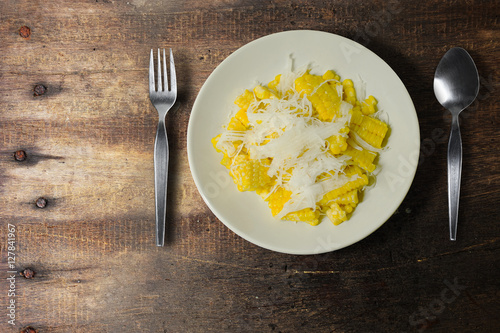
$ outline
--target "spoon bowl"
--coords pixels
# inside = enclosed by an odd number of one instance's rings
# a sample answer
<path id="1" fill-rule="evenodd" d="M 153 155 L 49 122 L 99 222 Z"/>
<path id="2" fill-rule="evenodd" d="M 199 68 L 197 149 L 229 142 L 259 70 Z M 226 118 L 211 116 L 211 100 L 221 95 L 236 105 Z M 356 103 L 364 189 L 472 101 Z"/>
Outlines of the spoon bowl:
<path id="1" fill-rule="evenodd" d="M 470 105 L 475 99 L 478 93 L 479 87 L 479 79 L 477 70 L 473 60 L 467 51 L 462 48 L 456 47 L 449 50 L 443 57 L 439 63 L 435 73 L 434 82 L 434 91 L 437 98 L 441 105 L 453 113 L 459 113 Z"/>
<path id="2" fill-rule="evenodd" d="M 460 190 L 461 171 L 462 167 L 462 145 L 459 124 L 459 114 L 466 108 L 476 99 L 479 89 L 479 77 L 475 63 L 467 51 L 462 48 L 456 47 L 449 50 L 440 61 L 435 72 L 434 83 L 434 92 L 436 97 L 440 104 L 451 112 L 452 116 L 452 122 L 448 146 L 448 192 L 449 212 L 450 240 L 456 240 L 456 236 L 458 220 L 458 213 Z"/>

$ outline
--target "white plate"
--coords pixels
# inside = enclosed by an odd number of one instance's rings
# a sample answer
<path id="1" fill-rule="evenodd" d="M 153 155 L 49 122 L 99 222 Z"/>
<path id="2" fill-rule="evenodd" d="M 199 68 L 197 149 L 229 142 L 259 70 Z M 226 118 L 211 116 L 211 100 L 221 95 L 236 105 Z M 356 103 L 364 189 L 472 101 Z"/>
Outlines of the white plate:
<path id="1" fill-rule="evenodd" d="M 415 108 L 404 85 L 392 69 L 378 56 L 363 46 L 343 37 L 325 32 L 300 30 L 272 34 L 253 41 L 242 47 L 225 59 L 211 74 L 201 89 L 192 109 L 187 134 L 187 144 L 189 163 L 194 180 L 201 195 L 210 209 L 227 227 L 240 236 L 257 245 L 274 251 L 292 254 L 314 254 L 334 251 L 350 245 L 366 237 L 387 221 L 399 206 L 408 192 L 416 171 L 420 147 L 419 127 Z M 379 107 L 387 113 L 390 127 L 389 149 L 382 154 L 378 164 L 380 168 L 376 186 L 364 191 L 363 199 L 347 222 L 335 227 L 326 217 L 320 225 L 313 227 L 308 224 L 277 220 L 273 218 L 267 204 L 253 192 L 239 192 L 228 174 L 228 170 L 220 164 L 222 154 L 215 152 L 210 139 L 220 133 L 222 126 L 227 120 L 235 98 L 245 90 L 253 88 L 257 82 L 267 83 L 285 70 L 291 55 L 296 66 L 312 64 L 312 73 L 321 74 L 332 68 L 344 79 L 361 77 L 366 84 L 366 94 L 375 96 L 379 102 Z"/>

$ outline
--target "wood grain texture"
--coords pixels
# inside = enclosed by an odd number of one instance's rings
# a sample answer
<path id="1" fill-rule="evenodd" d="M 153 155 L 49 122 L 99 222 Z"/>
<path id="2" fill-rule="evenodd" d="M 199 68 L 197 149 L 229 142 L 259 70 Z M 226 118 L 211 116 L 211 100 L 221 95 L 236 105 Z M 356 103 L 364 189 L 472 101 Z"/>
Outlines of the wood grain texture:
<path id="1" fill-rule="evenodd" d="M 499 45 L 498 4 L 494 1 L 315 1 L 295 0 L 262 1 L 60 0 L 47 1 L 4 0 L 0 10 L 0 296 L 0 332 L 18 332 L 29 325 L 42 332 L 498 332 L 500 328 L 499 198 L 500 186 L 499 166 Z M 190 112 L 199 89 L 218 64 L 242 45 L 267 34 L 292 29 L 312 29 L 335 33 L 357 41 L 381 56 L 403 80 L 415 104 L 420 122 L 422 149 L 416 178 L 405 200 L 388 222 L 368 238 L 343 250 L 316 256 L 292 256 L 264 250 L 234 235 L 208 210 L 191 179 L 186 152 L 186 135 Z M 451 118 L 433 97 L 432 82 L 435 67 L 442 55 L 452 46 L 466 47 L 476 62 L 482 80 L 478 100 L 461 115 L 464 156 L 458 241 L 448 242 L 446 166 L 447 137 Z M 166 117 L 171 151 L 167 247 L 158 249 L 154 243 L 153 141 L 158 117 L 147 96 L 147 68 L 150 48 L 173 47 L 175 54 L 179 93 L 177 105 Z M 16 272 L 32 267 L 36 276 L 29 280 L 16 273 L 16 326 L 8 324 L 8 223 L 16 226 Z M 15 161 L 12 154 L 22 148 L 29 156 L 25 162 Z M 33 94 L 35 84 L 47 86 L 47 93 L 39 97 Z M 34 205 L 39 196 L 48 199 L 48 206 L 41 210 Z M 23 25 L 32 29 L 28 40 L 18 34 Z"/>

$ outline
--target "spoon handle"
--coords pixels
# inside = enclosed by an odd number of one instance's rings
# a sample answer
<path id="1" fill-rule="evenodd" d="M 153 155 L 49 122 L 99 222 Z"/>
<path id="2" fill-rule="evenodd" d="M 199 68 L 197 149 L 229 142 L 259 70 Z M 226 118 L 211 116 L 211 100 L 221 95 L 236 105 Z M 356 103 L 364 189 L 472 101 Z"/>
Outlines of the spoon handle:
<path id="1" fill-rule="evenodd" d="M 460 192 L 460 188 L 462 165 L 462 144 L 459 123 L 459 118 L 458 114 L 453 114 L 448 147 L 448 191 L 449 213 L 450 240 L 455 241 L 457 232 L 458 214 Z"/>

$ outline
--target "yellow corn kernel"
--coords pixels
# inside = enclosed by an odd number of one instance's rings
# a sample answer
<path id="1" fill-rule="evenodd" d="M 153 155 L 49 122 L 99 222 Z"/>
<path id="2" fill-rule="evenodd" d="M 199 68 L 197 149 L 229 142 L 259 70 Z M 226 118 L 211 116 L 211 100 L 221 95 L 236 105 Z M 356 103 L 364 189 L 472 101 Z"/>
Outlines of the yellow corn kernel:
<path id="1" fill-rule="evenodd" d="M 332 176 L 333 175 L 329 172 L 325 172 L 321 173 L 318 177 L 317 175 L 316 182 L 317 183 L 322 181 L 326 181 L 326 180 L 331 178 Z"/>
<path id="2" fill-rule="evenodd" d="M 349 191 L 342 195 L 328 202 L 321 202 L 320 206 L 319 206 L 322 212 L 326 212 L 329 209 L 331 204 L 335 203 L 339 204 L 342 209 L 347 213 L 351 213 L 356 206 L 359 202 L 359 189 L 354 189 Z"/>
<path id="3" fill-rule="evenodd" d="M 348 214 L 352 213 L 354 209 L 357 206 L 353 204 L 348 204 L 346 205 L 338 205 Z"/>
<path id="4" fill-rule="evenodd" d="M 318 225 L 319 223 L 320 211 L 318 210 L 314 210 L 311 208 L 304 208 L 304 209 L 297 211 L 289 213 L 282 218 L 284 220 L 294 221 L 299 222 L 306 222 L 312 225 Z"/>
<path id="5" fill-rule="evenodd" d="M 350 128 L 356 133 L 365 141 L 369 144 L 376 148 L 381 148 L 382 143 L 388 130 L 388 125 L 378 119 L 368 116 L 363 115 L 361 112 L 353 109 L 351 111 L 351 115 Z"/>
<path id="6" fill-rule="evenodd" d="M 349 144 L 344 153 L 344 154 L 352 157 L 352 161 L 357 165 L 363 169 L 369 172 L 373 172 L 377 166 L 373 162 L 377 156 L 376 152 L 369 151 L 364 149 L 360 150 L 354 148 Z"/>
<path id="7" fill-rule="evenodd" d="M 279 187 L 270 195 L 269 195 L 267 199 L 268 205 L 271 210 L 272 215 L 275 216 L 282 210 L 286 202 L 290 200 L 292 192 L 281 187 Z"/>
<path id="8" fill-rule="evenodd" d="M 361 175 L 365 173 L 363 171 L 359 166 L 355 165 L 349 165 L 344 169 L 344 173 L 347 177 L 351 177 L 355 175 L 361 176 Z"/>
<path id="9" fill-rule="evenodd" d="M 270 134 L 265 136 L 265 140 L 263 141 L 261 145 L 264 145 L 268 143 L 273 139 L 275 139 L 279 137 L 279 136 L 278 132 L 274 132 Z"/>
<path id="10" fill-rule="evenodd" d="M 328 138 L 327 139 L 327 140 L 329 144 L 329 148 L 333 155 L 334 154 L 340 154 L 347 149 L 347 138 L 349 137 L 339 134 L 339 135 L 335 135 Z M 349 129 L 348 127 L 344 127 L 344 128 L 340 130 L 340 133 L 347 134 L 349 133 Z"/>
<path id="11" fill-rule="evenodd" d="M 350 112 L 351 114 L 350 124 L 353 125 L 351 124 L 361 125 L 365 116 L 362 114 L 360 105 L 355 105 L 351 110 Z"/>
<path id="12" fill-rule="evenodd" d="M 347 220 L 347 215 L 345 211 L 341 208 L 339 204 L 335 203 L 334 202 L 326 212 L 326 214 L 331 221 L 334 225 L 338 225 Z"/>
<path id="13" fill-rule="evenodd" d="M 305 222 L 306 222 L 312 226 L 316 226 L 320 224 L 320 220 L 319 215 L 320 217 L 320 212 L 321 211 L 317 210 L 318 218 L 316 219 L 304 221 Z"/>
<path id="14" fill-rule="evenodd" d="M 278 97 L 275 93 L 271 91 L 267 88 L 260 85 L 259 85 L 254 88 L 254 90 L 255 96 L 259 99 L 263 99 L 278 98 Z"/>
<path id="15" fill-rule="evenodd" d="M 354 85 L 351 79 L 345 79 L 342 83 L 342 84 L 344 88 L 346 87 L 353 88 L 354 86 Z"/>
<path id="16" fill-rule="evenodd" d="M 270 192 L 271 188 L 271 184 L 269 184 L 269 186 L 262 187 L 255 190 L 256 194 L 258 194 L 261 198 L 265 200 L 268 196 Z"/>
<path id="17" fill-rule="evenodd" d="M 337 135 L 327 138 L 327 140 L 329 144 L 329 148 L 333 155 L 334 154 L 339 154 L 343 152 L 347 147 L 347 138 L 340 135 Z"/>
<path id="18" fill-rule="evenodd" d="M 295 88 L 302 96 L 305 94 L 318 114 L 318 118 L 323 121 L 331 121 L 336 116 L 340 106 L 341 100 L 337 93 L 337 91 L 328 84 L 322 84 L 326 81 L 320 76 L 307 73 L 295 80 Z"/>
<path id="19" fill-rule="evenodd" d="M 227 130 L 238 131 L 243 131 L 247 130 L 247 127 L 236 117 L 232 117 L 230 120 L 229 124 L 227 126 Z"/>
<path id="20" fill-rule="evenodd" d="M 364 186 L 368 184 L 368 178 L 364 173 L 360 177 L 350 181 L 340 187 L 327 192 L 319 202 L 320 205 L 325 205 L 346 193 L 355 189 L 360 189 Z"/>
<path id="21" fill-rule="evenodd" d="M 349 103 L 353 105 L 356 103 L 356 93 L 352 80 L 348 79 L 347 79 L 342 82 L 342 83 L 344 95 L 343 96 L 344 100 Z"/>
<path id="22" fill-rule="evenodd" d="M 328 70 L 323 74 L 322 78 L 325 80 L 333 80 L 340 81 L 340 76 L 336 74 L 333 70 Z"/>
<path id="23" fill-rule="evenodd" d="M 374 97 L 370 95 L 361 105 L 361 112 L 365 115 L 369 115 L 375 113 L 377 110 L 377 106 L 378 102 Z"/>
<path id="24" fill-rule="evenodd" d="M 217 144 L 221 136 L 221 134 L 220 134 L 216 136 L 211 139 L 211 142 L 213 146 L 217 152 L 222 152 L 221 150 L 217 148 Z"/>
<path id="25" fill-rule="evenodd" d="M 252 92 L 247 89 L 246 89 L 244 93 L 237 97 L 234 103 L 240 107 L 241 108 L 246 110 L 253 101 L 255 101 L 255 97 Z"/>
<path id="26" fill-rule="evenodd" d="M 337 203 L 340 205 L 348 205 L 352 204 L 356 205 L 359 201 L 358 196 L 358 191 L 359 190 L 356 189 L 349 191 L 336 198 L 331 201 Z"/>
<path id="27" fill-rule="evenodd" d="M 230 168 L 232 164 L 232 160 L 225 152 L 223 156 L 223 157 L 220 163 L 226 167 L 227 169 L 231 169 Z"/>
<path id="28" fill-rule="evenodd" d="M 245 109 L 241 108 L 235 115 L 235 118 L 239 120 L 245 127 L 248 127 L 249 123 L 248 117 L 247 114 L 247 109 Z"/>
<path id="29" fill-rule="evenodd" d="M 234 163 L 230 173 L 239 191 L 252 191 L 269 185 L 273 181 L 268 175 L 269 164 L 266 159 L 260 160 L 254 160 L 247 157 L 240 159 L 237 158 L 243 155 L 239 155 L 233 162 Z"/>
<path id="30" fill-rule="evenodd" d="M 354 104 L 352 109 L 351 112 L 352 115 L 362 114 L 361 109 L 361 104 L 360 102 L 356 100 L 355 104 Z M 352 123 L 352 120 L 351 121 Z"/>
<path id="31" fill-rule="evenodd" d="M 275 90 L 276 90 L 277 87 L 280 82 L 281 74 L 280 74 L 276 76 L 272 82 L 271 80 L 268 84 L 268 88 Z"/>

